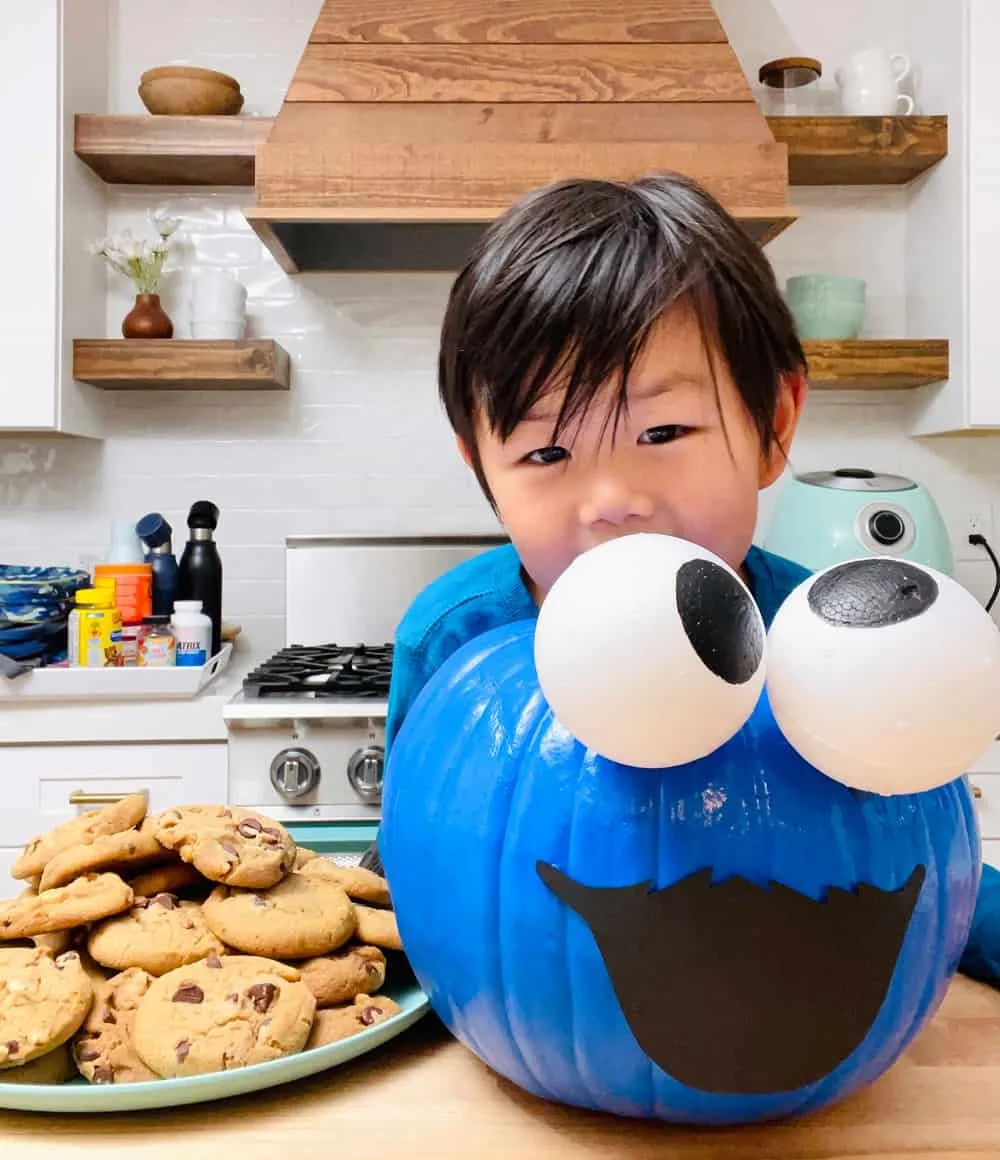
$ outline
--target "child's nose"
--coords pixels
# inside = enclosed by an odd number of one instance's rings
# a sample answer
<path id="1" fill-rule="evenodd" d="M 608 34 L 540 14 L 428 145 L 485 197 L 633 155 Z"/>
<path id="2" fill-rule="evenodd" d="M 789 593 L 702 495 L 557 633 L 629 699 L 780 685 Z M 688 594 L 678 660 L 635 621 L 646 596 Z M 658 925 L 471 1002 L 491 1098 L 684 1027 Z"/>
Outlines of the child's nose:
<path id="1" fill-rule="evenodd" d="M 589 526 L 602 522 L 619 525 L 630 519 L 649 519 L 653 514 L 653 502 L 644 490 L 629 483 L 626 479 L 616 476 L 603 476 L 592 484 L 580 507 L 580 519 L 582 524 Z"/>

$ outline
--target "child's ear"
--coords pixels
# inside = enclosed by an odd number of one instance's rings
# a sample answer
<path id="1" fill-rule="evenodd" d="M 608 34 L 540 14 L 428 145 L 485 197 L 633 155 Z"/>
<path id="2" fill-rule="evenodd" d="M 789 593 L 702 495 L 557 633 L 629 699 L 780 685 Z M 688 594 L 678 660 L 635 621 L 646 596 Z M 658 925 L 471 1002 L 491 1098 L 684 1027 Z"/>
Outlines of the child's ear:
<path id="1" fill-rule="evenodd" d="M 761 489 L 768 487 L 778 479 L 787 465 L 787 458 L 808 393 L 808 379 L 804 368 L 793 373 L 781 375 L 774 418 L 774 439 L 770 451 L 761 455 L 759 473 L 759 485 Z"/>
<path id="2" fill-rule="evenodd" d="M 460 435 L 456 435 L 456 443 L 460 454 L 467 467 L 474 470 L 473 460 L 470 448 Z"/>

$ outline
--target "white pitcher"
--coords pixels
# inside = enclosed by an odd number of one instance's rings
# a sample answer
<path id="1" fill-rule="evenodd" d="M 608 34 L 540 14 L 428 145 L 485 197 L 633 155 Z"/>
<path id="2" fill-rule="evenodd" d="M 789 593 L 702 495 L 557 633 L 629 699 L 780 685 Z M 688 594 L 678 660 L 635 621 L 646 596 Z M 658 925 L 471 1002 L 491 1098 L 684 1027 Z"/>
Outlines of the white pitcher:
<path id="1" fill-rule="evenodd" d="M 899 92 L 898 85 L 910 75 L 911 61 L 903 54 L 890 54 L 883 49 L 871 48 L 857 53 L 848 59 L 835 73 L 840 90 L 844 115 L 861 116 L 912 115 L 916 104 L 911 96 Z"/>

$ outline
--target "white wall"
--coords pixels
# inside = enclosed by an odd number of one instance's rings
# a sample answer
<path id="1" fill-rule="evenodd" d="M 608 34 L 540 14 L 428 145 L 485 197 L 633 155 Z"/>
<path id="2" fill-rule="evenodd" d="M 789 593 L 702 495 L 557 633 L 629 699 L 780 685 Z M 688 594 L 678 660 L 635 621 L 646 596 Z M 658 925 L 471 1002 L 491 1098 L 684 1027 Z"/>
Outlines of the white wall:
<path id="1" fill-rule="evenodd" d="M 458 460 L 435 400 L 437 330 L 450 279 L 434 275 L 312 275 L 288 280 L 257 242 L 238 211 L 253 196 L 245 191 L 116 190 L 108 196 L 108 229 L 143 228 L 145 210 L 163 203 L 184 219 L 187 260 L 232 268 L 249 286 L 253 333 L 277 338 L 295 358 L 295 381 L 289 395 L 211 394 L 122 394 L 108 397 L 107 439 L 102 443 L 57 439 L 0 438 L 0 556 L 17 562 L 89 561 L 102 551 L 110 519 L 163 509 L 181 537 L 186 506 L 197 498 L 213 498 L 223 510 L 219 536 L 226 569 L 226 616 L 243 624 L 253 648 L 268 649 L 282 641 L 282 539 L 293 532 L 481 530 L 494 527 L 492 517 Z M 269 114 L 277 110 L 320 2 L 314 0 L 178 0 L 154 18 L 145 0 L 112 0 L 109 109 L 141 112 L 135 86 L 143 68 L 172 61 L 219 67 L 240 77 L 250 112 Z M 893 395 L 859 396 L 845 393 L 812 398 L 792 460 L 797 471 L 852 464 L 909 474 L 927 483 L 944 507 L 962 557 L 959 576 L 981 595 L 988 593 L 993 571 L 964 544 L 965 521 L 974 513 L 991 535 L 1000 498 L 1000 460 L 996 438 L 951 437 L 919 442 L 906 438 L 918 400 Z M 871 298 L 868 335 L 908 334 L 905 248 L 908 208 L 915 191 L 796 190 L 792 193 L 803 219 L 768 249 L 780 276 L 809 271 L 851 272 L 869 279 Z M 871 41 L 894 49 L 903 42 L 904 0 L 718 0 L 735 46 L 751 76 L 763 60 L 793 51 L 821 57 L 830 83 L 834 66 L 846 53 Z M 131 297 L 122 282 L 108 280 L 107 335 L 116 334 Z"/>

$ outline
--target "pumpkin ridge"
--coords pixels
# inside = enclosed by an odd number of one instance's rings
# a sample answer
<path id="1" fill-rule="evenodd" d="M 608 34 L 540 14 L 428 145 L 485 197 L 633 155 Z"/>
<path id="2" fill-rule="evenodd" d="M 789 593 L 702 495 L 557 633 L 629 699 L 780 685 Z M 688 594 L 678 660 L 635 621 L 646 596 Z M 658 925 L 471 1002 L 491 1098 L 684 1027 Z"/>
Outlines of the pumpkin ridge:
<path id="1" fill-rule="evenodd" d="M 528 750 L 542 728 L 547 727 L 548 710 L 539 694 L 529 694 L 521 709 L 516 726 L 509 734 L 507 741 L 510 751 L 508 758 L 512 760 L 516 751 L 520 749 L 517 774 L 512 780 L 503 819 L 503 832 L 496 869 L 497 928 L 506 929 L 507 918 L 505 912 L 507 893 L 503 888 L 505 865 L 510 854 L 507 847 L 511 832 L 510 821 L 512 804 L 518 788 L 522 771 L 523 751 Z M 512 1049 L 527 1075 L 531 1077 L 540 1093 L 550 1100 L 557 1099 L 531 1065 L 520 1044 L 511 1014 L 510 1003 L 511 996 L 505 980 L 504 949 L 502 944 L 497 951 L 500 1004 Z M 530 714 L 538 715 L 527 738 L 523 733 L 524 717 Z"/>

